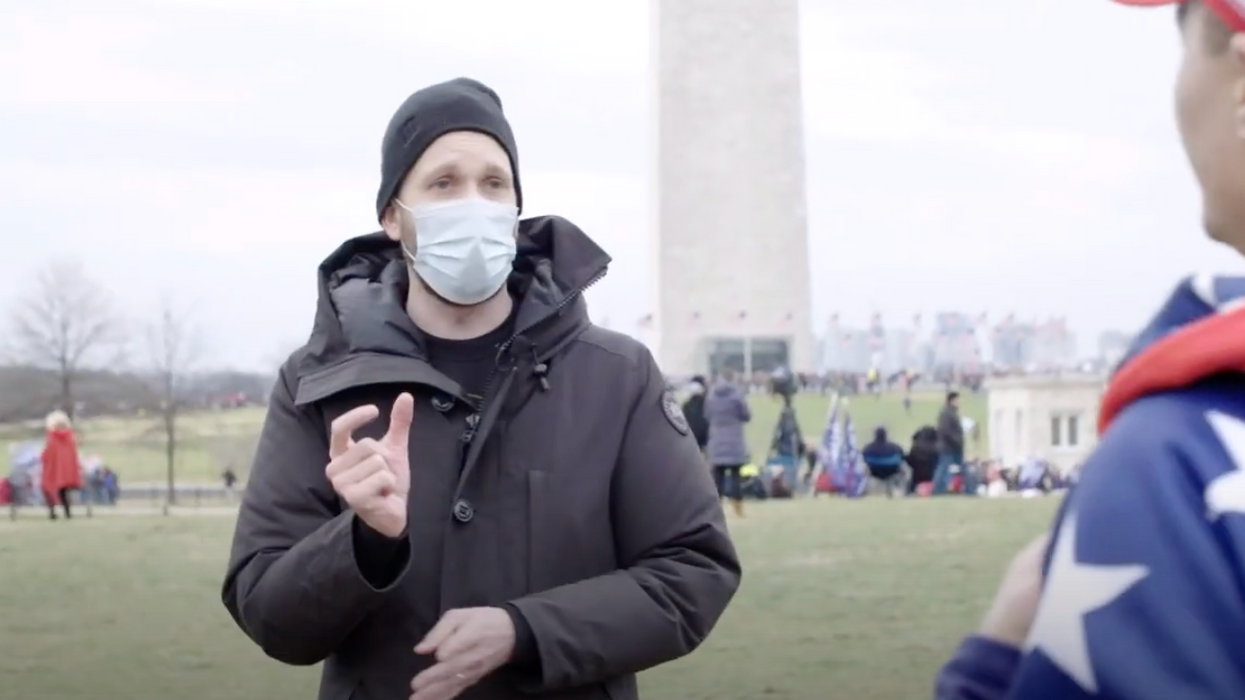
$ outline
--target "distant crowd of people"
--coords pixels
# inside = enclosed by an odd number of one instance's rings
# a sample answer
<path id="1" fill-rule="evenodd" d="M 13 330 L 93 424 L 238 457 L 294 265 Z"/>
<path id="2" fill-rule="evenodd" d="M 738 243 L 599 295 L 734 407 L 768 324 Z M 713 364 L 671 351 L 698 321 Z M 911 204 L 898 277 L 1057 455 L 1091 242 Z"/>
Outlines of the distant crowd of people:
<path id="1" fill-rule="evenodd" d="M 694 376 L 682 390 L 687 396 L 681 408 L 713 474 L 720 500 L 728 502 L 737 516 L 744 516 L 744 501 L 750 499 L 789 498 L 803 492 L 826 493 L 835 491 L 825 473 L 831 468 L 817 443 L 806 439 L 800 428 L 791 396 L 808 389 L 811 375 L 789 374 L 780 369 L 761 383 L 759 378 L 725 371 L 710 381 L 703 375 Z M 1065 486 L 1068 478 L 1041 460 L 1033 459 L 1023 465 L 1005 466 L 994 460 L 967 459 L 965 453 L 965 421 L 959 413 L 960 392 L 950 390 L 934 425 L 923 426 L 914 432 L 906 449 L 892 440 L 886 426 L 875 427 L 872 440 L 860 450 L 860 462 L 878 490 L 889 497 L 955 494 L 995 496 L 1016 491 L 1048 492 Z M 761 391 L 781 397 L 783 404 L 762 464 L 756 464 L 744 430 L 752 418 L 747 395 Z"/>

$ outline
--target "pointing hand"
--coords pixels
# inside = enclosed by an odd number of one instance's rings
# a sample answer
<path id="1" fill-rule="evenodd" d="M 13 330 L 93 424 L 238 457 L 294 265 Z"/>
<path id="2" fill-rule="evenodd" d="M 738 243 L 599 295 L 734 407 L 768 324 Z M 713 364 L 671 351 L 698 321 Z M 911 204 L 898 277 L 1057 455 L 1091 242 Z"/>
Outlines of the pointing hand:
<path id="1" fill-rule="evenodd" d="M 410 471 L 408 449 L 410 428 L 415 410 L 412 394 L 402 393 L 396 399 L 392 409 L 387 433 L 379 440 L 365 438 L 356 442 L 352 436 L 358 429 L 379 417 L 379 409 L 374 405 L 360 406 L 336 418 L 331 425 L 330 460 L 325 473 L 334 489 L 361 520 L 382 535 L 396 539 L 407 526 L 407 502 L 410 484 Z"/>

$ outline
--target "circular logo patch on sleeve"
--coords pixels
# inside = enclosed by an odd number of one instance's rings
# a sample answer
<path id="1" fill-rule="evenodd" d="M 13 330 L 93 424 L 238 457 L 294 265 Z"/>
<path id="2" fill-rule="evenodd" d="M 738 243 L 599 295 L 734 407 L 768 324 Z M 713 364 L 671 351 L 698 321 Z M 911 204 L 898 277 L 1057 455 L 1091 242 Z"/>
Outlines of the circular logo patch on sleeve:
<path id="1" fill-rule="evenodd" d="M 690 432 L 690 427 L 683 412 L 682 408 L 671 391 L 667 389 L 663 393 L 661 397 L 661 407 L 664 414 L 671 425 L 681 434 L 687 436 Z"/>

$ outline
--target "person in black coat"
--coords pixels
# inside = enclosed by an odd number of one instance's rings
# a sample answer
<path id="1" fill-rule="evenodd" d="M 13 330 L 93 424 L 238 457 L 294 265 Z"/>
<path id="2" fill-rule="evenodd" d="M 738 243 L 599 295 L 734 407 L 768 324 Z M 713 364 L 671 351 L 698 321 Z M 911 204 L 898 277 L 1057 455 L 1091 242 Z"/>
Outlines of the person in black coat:
<path id="1" fill-rule="evenodd" d="M 939 459 L 937 430 L 931 426 L 925 426 L 918 430 L 912 437 L 912 444 L 905 458 L 912 471 L 912 476 L 909 482 L 908 493 L 912 494 L 920 484 L 932 481 Z"/>
<path id="2" fill-rule="evenodd" d="M 782 395 L 783 405 L 772 439 L 769 454 L 769 464 L 780 464 L 783 469 L 781 476 L 771 479 L 771 489 L 776 492 L 780 490 L 786 491 L 789 497 L 800 487 L 799 472 L 800 463 L 805 454 L 806 447 L 790 395 Z M 776 485 L 781 480 L 781 489 Z"/>
<path id="3" fill-rule="evenodd" d="M 691 395 L 685 402 L 682 407 L 686 421 L 702 452 L 705 450 L 709 436 L 709 424 L 704 410 L 706 383 L 704 376 L 696 375 L 692 380 L 690 385 Z"/>

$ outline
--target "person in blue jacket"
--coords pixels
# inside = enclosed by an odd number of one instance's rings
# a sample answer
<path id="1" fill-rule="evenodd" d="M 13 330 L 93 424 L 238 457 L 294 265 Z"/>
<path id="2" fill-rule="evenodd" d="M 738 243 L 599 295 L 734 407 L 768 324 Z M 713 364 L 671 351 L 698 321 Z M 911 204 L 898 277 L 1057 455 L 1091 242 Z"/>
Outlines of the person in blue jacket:
<path id="1" fill-rule="evenodd" d="M 893 497 L 895 493 L 902 491 L 902 468 L 905 456 L 902 447 L 890 441 L 885 427 L 876 427 L 874 436 L 874 440 L 865 446 L 861 452 L 861 457 L 873 478 L 879 481 L 885 486 L 888 497 Z"/>
<path id="2" fill-rule="evenodd" d="M 1113 375 L 1099 409 L 1099 444 L 1057 517 L 1045 562 L 1041 596 L 1024 640 L 969 637 L 939 676 L 935 696 L 940 700 L 1227 700 L 1245 697 L 1245 278 L 1195 276 L 1180 283 Z M 1177 120 L 1184 145 L 1203 194 L 1205 228 L 1211 237 L 1245 253 L 1245 0 L 1117 0 L 1132 5 L 1177 4 L 1184 49 L 1176 90 Z"/>

